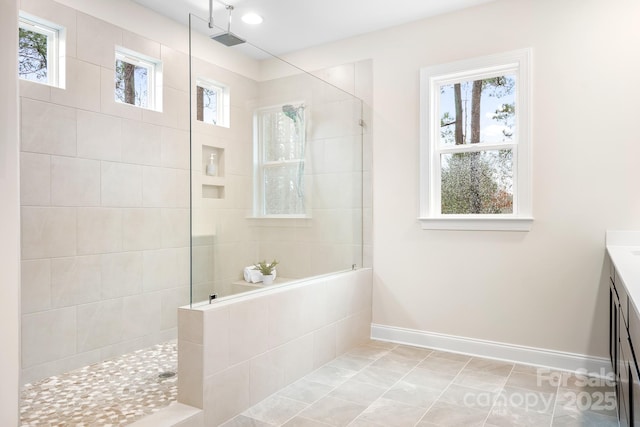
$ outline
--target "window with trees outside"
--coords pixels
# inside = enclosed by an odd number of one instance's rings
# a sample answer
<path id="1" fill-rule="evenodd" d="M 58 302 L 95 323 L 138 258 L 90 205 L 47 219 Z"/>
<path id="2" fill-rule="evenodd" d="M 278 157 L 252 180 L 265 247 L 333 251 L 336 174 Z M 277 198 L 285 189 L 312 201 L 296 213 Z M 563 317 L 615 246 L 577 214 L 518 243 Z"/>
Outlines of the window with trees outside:
<path id="1" fill-rule="evenodd" d="M 216 82 L 198 78 L 196 87 L 197 89 L 197 120 L 218 126 L 229 127 L 230 123 L 229 116 L 230 101 L 229 90 L 227 86 Z"/>
<path id="2" fill-rule="evenodd" d="M 115 72 L 115 98 L 116 102 L 128 104 L 152 110 L 161 111 L 162 103 L 162 66 L 160 61 L 121 47 L 116 47 Z"/>
<path id="3" fill-rule="evenodd" d="M 300 217 L 306 215 L 304 170 L 305 166 L 305 107 L 303 103 L 290 103 L 258 110 L 255 115 L 255 175 L 254 212 L 257 217 Z"/>
<path id="4" fill-rule="evenodd" d="M 19 19 L 18 74 L 20 79 L 31 81 L 58 87 L 64 88 L 64 57 L 65 53 L 64 38 L 64 29 L 60 26 L 43 20 L 37 17 L 20 12 Z"/>
<path id="5" fill-rule="evenodd" d="M 530 49 L 512 52 L 421 69 L 421 178 L 420 221 L 424 229 L 455 229 L 528 231 L 532 223 L 530 177 L 529 97 L 530 85 Z"/>

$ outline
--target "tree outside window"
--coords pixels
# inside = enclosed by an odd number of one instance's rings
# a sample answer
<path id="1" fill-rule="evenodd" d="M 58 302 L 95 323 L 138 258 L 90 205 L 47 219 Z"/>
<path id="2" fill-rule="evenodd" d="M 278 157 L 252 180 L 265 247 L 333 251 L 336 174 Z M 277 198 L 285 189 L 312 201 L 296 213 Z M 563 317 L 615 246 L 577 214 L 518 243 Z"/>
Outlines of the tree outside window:
<path id="1" fill-rule="evenodd" d="M 161 66 L 160 62 L 150 59 L 131 51 L 121 48 L 116 48 L 115 75 L 115 101 L 149 109 L 160 110 L 161 102 L 161 76 L 160 72 Z"/>
<path id="2" fill-rule="evenodd" d="M 532 222 L 531 213 L 529 115 L 529 78 L 530 49 L 517 51 L 421 69 L 422 111 L 420 220 L 424 229 L 457 229 L 528 230 Z"/>
<path id="3" fill-rule="evenodd" d="M 63 87 L 60 83 L 64 81 L 62 62 L 63 53 L 64 49 L 59 47 L 61 36 L 62 28 L 35 17 L 25 15 L 21 12 L 19 17 L 18 52 L 18 77 L 21 79 L 54 86 Z"/>

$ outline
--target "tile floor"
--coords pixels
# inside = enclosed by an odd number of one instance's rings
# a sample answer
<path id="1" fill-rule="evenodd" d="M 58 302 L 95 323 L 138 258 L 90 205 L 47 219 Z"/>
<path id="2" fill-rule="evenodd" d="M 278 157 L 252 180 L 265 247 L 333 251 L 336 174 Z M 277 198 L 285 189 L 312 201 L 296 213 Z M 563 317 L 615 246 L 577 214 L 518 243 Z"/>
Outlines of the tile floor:
<path id="1" fill-rule="evenodd" d="M 338 358 L 254 406 L 223 426 L 305 426 L 316 427 L 337 426 L 368 427 L 437 426 L 483 426 L 487 427 L 516 426 L 617 426 L 612 387 L 601 380 L 521 365 L 408 346 L 372 341 Z M 176 343 L 173 341 L 25 386 L 22 393 L 21 426 L 95 426 L 126 425 L 158 410 L 177 399 L 177 377 L 163 379 L 158 377 L 161 372 L 176 370 Z"/>
<path id="2" fill-rule="evenodd" d="M 613 388 L 604 380 L 510 363 L 414 347 L 372 341 L 338 358 L 247 410 L 242 414 L 224 424 L 223 427 L 248 426 L 326 427 L 331 426 L 371 427 L 434 426 L 483 426 L 487 427 L 516 426 L 617 426 Z"/>
<path id="3" fill-rule="evenodd" d="M 166 372 L 177 372 L 177 348 L 176 339 L 152 347 L 46 379 L 24 386 L 21 392 L 21 406 L 20 410 L 21 426 L 123 426 L 134 422 L 164 407 L 177 400 L 177 376 L 165 378 L 158 376 Z"/>

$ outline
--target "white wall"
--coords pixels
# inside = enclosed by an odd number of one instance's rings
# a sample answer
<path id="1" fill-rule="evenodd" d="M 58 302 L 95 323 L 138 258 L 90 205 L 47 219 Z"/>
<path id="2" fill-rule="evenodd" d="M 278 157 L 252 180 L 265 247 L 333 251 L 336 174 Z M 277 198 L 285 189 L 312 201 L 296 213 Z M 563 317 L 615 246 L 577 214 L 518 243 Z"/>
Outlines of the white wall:
<path id="1" fill-rule="evenodd" d="M 0 262 L 0 340 L 2 348 L 0 357 L 0 426 L 18 426 L 18 398 L 20 365 L 19 360 L 19 291 L 20 287 L 19 268 L 19 232 L 20 228 L 18 155 L 19 147 L 18 120 L 18 85 L 16 71 L 17 41 L 17 0 L 1 0 L 0 5 L 0 39 L 5 43 L 1 51 L 0 66 L 0 91 L 3 100 L 0 104 Z"/>
<path id="2" fill-rule="evenodd" d="M 640 40 L 637 24 L 640 4 L 632 0 L 612 2 L 573 0 L 505 0 L 292 54 L 285 59 L 309 70 L 369 57 L 373 59 L 374 126 L 373 188 L 374 280 L 373 323 L 602 357 L 607 356 L 607 312 L 604 273 L 604 230 L 640 228 L 640 200 L 638 193 L 640 148 L 637 129 L 640 59 L 637 50 Z M 526 47 L 533 47 L 533 229 L 527 233 L 505 232 L 423 231 L 418 223 L 419 71 L 421 67 Z"/>

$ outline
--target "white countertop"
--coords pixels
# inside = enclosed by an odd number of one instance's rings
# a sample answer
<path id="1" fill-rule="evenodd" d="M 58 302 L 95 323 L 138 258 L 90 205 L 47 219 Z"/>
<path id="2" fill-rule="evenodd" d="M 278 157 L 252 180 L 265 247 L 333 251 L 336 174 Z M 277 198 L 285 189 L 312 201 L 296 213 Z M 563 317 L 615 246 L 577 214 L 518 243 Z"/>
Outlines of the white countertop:
<path id="1" fill-rule="evenodd" d="M 640 232 L 634 231 L 607 231 L 606 236 L 606 250 L 616 270 L 616 287 L 620 281 L 623 282 L 629 298 L 637 313 L 640 313 L 638 309 L 640 306 Z"/>

